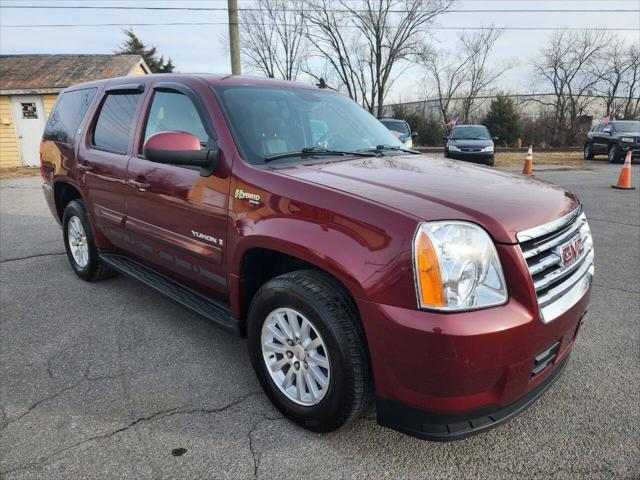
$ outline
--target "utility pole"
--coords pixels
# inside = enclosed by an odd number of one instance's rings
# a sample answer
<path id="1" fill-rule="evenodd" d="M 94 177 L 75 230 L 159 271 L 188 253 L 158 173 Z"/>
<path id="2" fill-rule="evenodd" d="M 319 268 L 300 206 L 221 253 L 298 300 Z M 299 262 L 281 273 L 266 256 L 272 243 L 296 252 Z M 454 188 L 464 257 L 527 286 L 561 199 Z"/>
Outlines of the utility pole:
<path id="1" fill-rule="evenodd" d="M 228 0 L 228 16 L 229 30 L 230 46 L 231 64 L 232 74 L 237 75 L 241 75 L 240 54 L 240 41 L 239 34 L 238 11 L 237 0 Z"/>

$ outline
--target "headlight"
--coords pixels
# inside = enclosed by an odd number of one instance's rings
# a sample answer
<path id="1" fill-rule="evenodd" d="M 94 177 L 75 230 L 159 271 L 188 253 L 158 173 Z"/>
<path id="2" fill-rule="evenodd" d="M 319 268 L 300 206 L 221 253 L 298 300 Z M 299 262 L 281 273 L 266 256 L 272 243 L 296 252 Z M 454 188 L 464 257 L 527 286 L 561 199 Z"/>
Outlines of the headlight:
<path id="1" fill-rule="evenodd" d="M 453 145 L 449 145 L 448 147 L 449 151 L 459 151 L 461 150 L 457 147 Z"/>
<path id="2" fill-rule="evenodd" d="M 634 142 L 634 138 L 632 137 L 621 137 L 620 141 L 627 143 L 632 143 Z"/>
<path id="3" fill-rule="evenodd" d="M 417 292 L 420 307 L 444 311 L 468 310 L 504 304 L 507 300 L 507 292 L 501 265 L 493 242 L 485 230 L 471 223 L 451 221 L 426 222 L 419 226 L 414 241 L 414 264 Z"/>
<path id="4" fill-rule="evenodd" d="M 484 152 L 493 152 L 494 150 L 494 146 L 486 146 L 488 147 L 483 147 L 481 151 Z"/>

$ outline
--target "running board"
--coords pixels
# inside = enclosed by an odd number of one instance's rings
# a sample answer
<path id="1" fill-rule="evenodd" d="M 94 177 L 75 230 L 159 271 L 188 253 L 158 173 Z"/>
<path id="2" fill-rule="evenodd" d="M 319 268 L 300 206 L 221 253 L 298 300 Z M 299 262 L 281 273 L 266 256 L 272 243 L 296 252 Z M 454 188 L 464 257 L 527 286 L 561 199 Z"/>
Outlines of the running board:
<path id="1" fill-rule="evenodd" d="M 186 307 L 205 318 L 224 330 L 237 336 L 242 336 L 241 324 L 239 320 L 231 316 L 228 306 L 220 302 L 210 299 L 194 290 L 171 279 L 125 256 L 112 253 L 101 252 L 100 257 L 105 263 L 118 272 L 136 279 L 162 293 L 177 303 Z"/>

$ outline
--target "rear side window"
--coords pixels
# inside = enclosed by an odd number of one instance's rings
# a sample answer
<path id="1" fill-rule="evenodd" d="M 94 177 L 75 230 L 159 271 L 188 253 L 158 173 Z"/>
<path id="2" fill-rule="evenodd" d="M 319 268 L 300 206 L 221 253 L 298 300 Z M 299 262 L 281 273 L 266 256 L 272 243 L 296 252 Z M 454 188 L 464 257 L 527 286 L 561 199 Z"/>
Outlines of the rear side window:
<path id="1" fill-rule="evenodd" d="M 84 117 L 96 94 L 97 88 L 90 88 L 66 92 L 61 94 L 50 115 L 43 136 L 44 139 L 67 144 L 71 144 L 78 129 Z"/>
<path id="2" fill-rule="evenodd" d="M 93 145 L 98 148 L 120 154 L 126 154 L 138 102 L 141 96 L 140 92 L 133 94 L 109 94 L 106 98 L 103 104 L 96 123 L 93 135 Z"/>
<path id="3" fill-rule="evenodd" d="M 208 139 L 208 135 L 200 117 L 193 103 L 186 95 L 176 92 L 157 91 L 154 95 L 152 104 L 150 109 L 145 132 L 145 141 L 155 133 L 163 131 L 178 131 L 190 133 L 198 137 L 202 143 L 206 143 Z"/>

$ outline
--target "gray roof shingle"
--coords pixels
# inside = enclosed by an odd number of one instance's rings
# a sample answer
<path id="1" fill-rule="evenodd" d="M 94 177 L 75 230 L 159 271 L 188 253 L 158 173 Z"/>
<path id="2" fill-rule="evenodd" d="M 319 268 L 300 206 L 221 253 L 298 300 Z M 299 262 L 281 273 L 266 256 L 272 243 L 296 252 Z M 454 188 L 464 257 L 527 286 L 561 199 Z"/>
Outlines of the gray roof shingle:
<path id="1" fill-rule="evenodd" d="M 68 55 L 0 55 L 0 92 L 5 93 L 23 91 L 43 92 L 58 91 L 71 85 L 84 82 L 127 75 L 142 59 L 139 55 L 91 54 L 70 54 Z"/>

